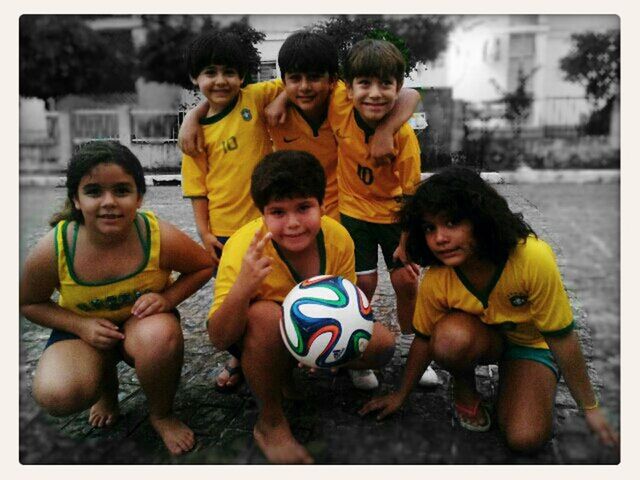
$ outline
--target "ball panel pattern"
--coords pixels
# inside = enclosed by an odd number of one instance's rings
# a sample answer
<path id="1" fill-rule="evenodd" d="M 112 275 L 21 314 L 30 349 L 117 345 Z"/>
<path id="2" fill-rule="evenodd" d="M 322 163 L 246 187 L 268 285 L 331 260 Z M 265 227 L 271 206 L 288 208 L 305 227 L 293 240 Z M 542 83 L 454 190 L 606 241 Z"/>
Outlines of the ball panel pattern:
<path id="1" fill-rule="evenodd" d="M 360 356 L 370 340 L 373 327 L 373 317 L 371 308 L 365 296 L 355 285 L 341 277 L 325 275 L 305 280 L 295 287 L 286 297 L 282 306 L 283 312 L 280 329 L 285 345 L 296 359 L 309 366 L 327 368 L 341 365 Z"/>

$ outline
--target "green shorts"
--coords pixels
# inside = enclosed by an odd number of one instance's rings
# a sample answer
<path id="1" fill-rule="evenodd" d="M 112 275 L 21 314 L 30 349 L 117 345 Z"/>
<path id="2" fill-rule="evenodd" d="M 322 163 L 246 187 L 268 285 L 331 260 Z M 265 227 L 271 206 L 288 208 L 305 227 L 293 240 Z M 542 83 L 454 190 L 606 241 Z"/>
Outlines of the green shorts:
<path id="1" fill-rule="evenodd" d="M 401 228 L 398 223 L 388 224 L 379 224 L 353 218 L 340 213 L 341 224 L 347 229 L 354 242 L 355 246 L 355 268 L 357 276 L 377 272 L 378 256 L 378 244 L 381 248 L 386 266 L 390 270 L 403 266 L 402 262 L 393 259 L 393 254 L 399 243 L 401 234 Z"/>
<path id="2" fill-rule="evenodd" d="M 545 348 L 536 348 L 514 344 L 510 342 L 506 342 L 506 346 L 502 356 L 501 360 L 516 360 L 520 359 L 529 360 L 543 364 L 551 370 L 559 382 L 560 376 L 560 370 L 550 350 Z"/>

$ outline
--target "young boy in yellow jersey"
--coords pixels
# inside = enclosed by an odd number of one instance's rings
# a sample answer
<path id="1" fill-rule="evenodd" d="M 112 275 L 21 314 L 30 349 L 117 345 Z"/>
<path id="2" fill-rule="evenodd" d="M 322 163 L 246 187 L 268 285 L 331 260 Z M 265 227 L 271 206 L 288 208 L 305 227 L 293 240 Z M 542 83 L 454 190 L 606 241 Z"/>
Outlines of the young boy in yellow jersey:
<path id="1" fill-rule="evenodd" d="M 323 165 L 327 179 L 324 207 L 325 214 L 339 220 L 337 176 L 337 146 L 327 116 L 331 94 L 338 80 L 338 52 L 333 42 L 327 35 L 307 30 L 300 30 L 288 36 L 278 53 L 278 63 L 281 73 L 282 83 L 276 82 L 277 86 L 284 86 L 284 92 L 264 111 L 275 150 L 300 150 L 312 153 Z M 371 138 L 371 153 L 374 158 L 384 159 L 393 156 L 393 134 L 412 114 L 420 98 L 414 90 L 401 90 L 396 107 Z M 199 118 L 207 114 L 207 106 L 203 103 L 185 117 L 179 136 L 179 146 L 187 154 L 196 155 L 203 150 L 204 138 Z"/>
<path id="2" fill-rule="evenodd" d="M 268 126 L 275 150 L 302 150 L 312 153 L 324 167 L 327 183 L 323 207 L 326 214 L 338 221 L 337 146 L 327 118 L 327 113 L 332 92 L 338 80 L 338 52 L 332 40 L 325 34 L 302 30 L 288 36 L 277 55 L 283 83 L 276 82 L 285 89 L 265 111 L 268 122 L 270 116 L 276 120 Z M 411 115 L 420 98 L 418 93 L 411 89 L 403 89 L 393 110 L 380 125 L 370 140 L 372 158 L 382 159 L 393 156 L 393 135 Z M 202 104 L 187 115 L 180 130 L 180 147 L 187 153 L 197 154 L 203 142 L 203 132 L 198 118 L 206 114 L 207 104 Z M 349 371 L 355 387 L 367 390 L 377 388 L 378 383 L 374 373 L 369 370 Z"/>
<path id="3" fill-rule="evenodd" d="M 225 242 L 238 228 L 259 216 L 259 212 L 254 206 L 249 193 L 250 177 L 254 167 L 263 156 L 272 151 L 272 145 L 262 117 L 265 106 L 270 103 L 281 89 L 273 82 L 265 82 L 242 87 L 248 66 L 239 38 L 233 34 L 217 32 L 201 35 L 191 43 L 187 53 L 187 62 L 190 78 L 206 98 L 206 114 L 201 120 L 204 136 L 204 152 L 196 156 L 184 155 L 182 161 L 182 187 L 184 197 L 191 199 L 197 230 L 204 246 L 217 266 Z M 242 373 L 236 360 L 232 358 L 216 379 L 216 390 L 225 391 L 236 389 L 242 379 Z"/>
<path id="4" fill-rule="evenodd" d="M 296 362 L 286 349 L 280 335 L 281 304 L 287 293 L 301 280 L 322 274 L 339 275 L 355 282 L 354 245 L 347 231 L 336 221 L 323 214 L 321 208 L 325 192 L 325 177 L 323 168 L 311 154 L 299 151 L 279 151 L 267 155 L 256 167 L 251 180 L 251 195 L 262 216 L 241 228 L 228 241 L 219 266 L 214 299 L 207 326 L 210 338 L 216 348 L 231 350 L 240 357 L 243 371 L 259 406 L 259 415 L 253 431 L 255 442 L 271 463 L 313 463 L 313 458 L 292 434 L 282 408 L 282 396 L 292 393 L 291 374 Z M 362 357 L 350 363 L 349 368 L 378 368 L 390 361 L 394 351 L 394 337 L 381 323 L 375 323 L 371 340 Z"/>
<path id="5" fill-rule="evenodd" d="M 404 79 L 405 61 L 399 50 L 391 42 L 367 39 L 357 43 L 350 51 L 345 64 L 346 89 L 336 88 L 329 111 L 329 120 L 338 143 L 339 208 L 342 222 L 356 244 L 356 269 L 359 286 L 371 300 L 377 285 L 378 246 L 381 247 L 386 265 L 390 272 L 391 282 L 396 295 L 398 319 L 402 333 L 401 346 L 407 349 L 412 340 L 412 320 L 415 304 L 419 271 L 418 266 L 407 261 L 403 246 L 404 238 L 397 217 L 404 197 L 411 195 L 420 179 L 420 148 L 416 137 L 409 124 L 404 124 L 393 136 L 395 160 L 382 164 L 371 161 L 369 139 L 396 104 Z M 439 381 L 435 373 L 429 366 L 421 378 L 421 385 L 433 385 Z"/>

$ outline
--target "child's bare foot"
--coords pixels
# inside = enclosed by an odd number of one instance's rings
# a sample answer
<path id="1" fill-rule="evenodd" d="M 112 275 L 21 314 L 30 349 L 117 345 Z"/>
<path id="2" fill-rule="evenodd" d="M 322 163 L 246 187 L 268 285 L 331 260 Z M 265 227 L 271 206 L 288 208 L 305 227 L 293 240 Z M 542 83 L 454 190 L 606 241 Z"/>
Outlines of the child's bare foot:
<path id="1" fill-rule="evenodd" d="M 116 361 L 107 365 L 102 378 L 102 392 L 97 402 L 91 407 L 89 415 L 88 422 L 91 426 L 99 428 L 112 425 L 116 422 L 119 416 L 118 394 L 119 386 Z"/>
<path id="2" fill-rule="evenodd" d="M 119 408 L 116 388 L 116 391 L 104 391 L 102 395 L 96 403 L 91 407 L 88 420 L 88 423 L 94 427 L 98 427 L 99 428 L 112 425 L 116 422 L 119 416 Z"/>
<path id="3" fill-rule="evenodd" d="M 299 443 L 295 439 L 286 421 L 276 426 L 270 426 L 258 420 L 253 431 L 254 438 L 256 443 L 270 463 L 279 464 L 313 464 L 313 459 L 305 448 Z"/>
<path id="4" fill-rule="evenodd" d="M 176 417 L 172 414 L 161 418 L 150 416 L 149 420 L 152 426 L 161 437 L 167 448 L 172 455 L 179 455 L 191 450 L 195 444 L 195 437 L 193 431 Z"/>

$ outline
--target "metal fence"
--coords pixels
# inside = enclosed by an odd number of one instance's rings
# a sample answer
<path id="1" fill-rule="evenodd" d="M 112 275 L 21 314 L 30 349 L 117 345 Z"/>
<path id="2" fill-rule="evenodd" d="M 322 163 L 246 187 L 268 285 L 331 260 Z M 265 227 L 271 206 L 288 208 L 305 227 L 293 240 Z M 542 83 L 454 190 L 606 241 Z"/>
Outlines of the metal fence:
<path id="1" fill-rule="evenodd" d="M 506 115 L 506 106 L 500 101 L 477 103 L 464 103 L 463 110 L 464 137 L 460 148 L 464 163 L 483 170 L 490 169 L 500 170 L 513 168 L 525 164 L 538 168 L 550 168 L 584 166 L 596 168 L 615 167 L 619 164 L 619 154 L 610 138 L 616 132 L 610 132 L 611 114 L 604 115 L 583 97 L 547 97 L 533 100 L 528 117 L 519 123 L 509 120 Z M 599 118 L 601 123 L 594 129 L 594 118 Z"/>
<path id="2" fill-rule="evenodd" d="M 146 110 L 131 110 L 131 141 L 135 143 L 140 142 L 148 143 L 157 142 L 169 143 L 177 141 L 179 128 L 184 118 L 186 112 L 182 111 Z"/>
<path id="3" fill-rule="evenodd" d="M 108 140 L 119 140 L 119 116 L 117 110 L 95 110 L 75 110 L 70 115 L 72 138 L 74 144 L 81 144 L 95 139 Z"/>

